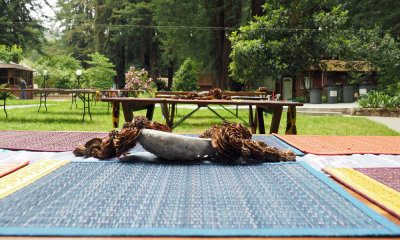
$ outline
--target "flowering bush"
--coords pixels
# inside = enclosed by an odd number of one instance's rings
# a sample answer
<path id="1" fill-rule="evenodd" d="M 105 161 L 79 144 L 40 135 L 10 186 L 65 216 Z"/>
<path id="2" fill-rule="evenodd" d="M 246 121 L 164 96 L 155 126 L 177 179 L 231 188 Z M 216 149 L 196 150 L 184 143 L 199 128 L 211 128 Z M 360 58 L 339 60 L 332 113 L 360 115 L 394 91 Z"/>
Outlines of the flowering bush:
<path id="1" fill-rule="evenodd" d="M 149 93 L 151 92 L 154 83 L 153 83 L 151 78 L 149 78 L 148 71 L 144 70 L 146 69 L 137 70 L 135 67 L 131 66 L 129 70 L 125 75 L 126 81 L 125 85 L 125 89 L 130 90 L 144 90 Z"/>

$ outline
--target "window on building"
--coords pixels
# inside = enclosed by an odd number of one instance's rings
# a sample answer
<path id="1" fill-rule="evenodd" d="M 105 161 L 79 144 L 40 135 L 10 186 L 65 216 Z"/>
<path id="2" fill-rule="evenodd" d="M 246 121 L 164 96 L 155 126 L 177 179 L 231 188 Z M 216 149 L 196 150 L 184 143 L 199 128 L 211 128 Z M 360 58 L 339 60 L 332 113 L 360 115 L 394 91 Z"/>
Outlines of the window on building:
<path id="1" fill-rule="evenodd" d="M 6 69 L 0 69 L 0 77 L 7 77 L 8 75 L 8 70 Z"/>
<path id="2" fill-rule="evenodd" d="M 300 89 L 310 89 L 311 85 L 312 85 L 312 81 L 310 77 L 306 76 L 303 80 L 304 80 L 303 83 L 303 88 Z"/>

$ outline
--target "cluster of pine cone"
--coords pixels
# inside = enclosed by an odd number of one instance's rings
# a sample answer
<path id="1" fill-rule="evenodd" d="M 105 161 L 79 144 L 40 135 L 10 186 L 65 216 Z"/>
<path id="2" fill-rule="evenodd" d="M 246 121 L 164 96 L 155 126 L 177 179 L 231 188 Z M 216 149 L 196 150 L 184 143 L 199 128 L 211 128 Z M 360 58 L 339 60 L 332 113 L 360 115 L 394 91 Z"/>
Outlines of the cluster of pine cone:
<path id="1" fill-rule="evenodd" d="M 241 123 L 230 123 L 226 119 L 221 126 L 214 125 L 198 137 L 203 138 L 211 138 L 211 142 L 217 153 L 217 161 L 226 164 L 242 164 L 251 163 L 278 162 L 295 161 L 296 157 L 292 150 L 287 149 L 280 151 L 274 147 L 269 147 L 266 143 L 261 140 L 251 140 L 252 136 L 249 130 Z M 94 157 L 103 160 L 121 156 L 136 146 L 141 129 L 150 129 L 168 132 L 172 131 L 167 125 L 151 121 L 143 116 L 136 116 L 132 122 L 125 123 L 120 131 L 116 130 L 112 130 L 106 138 L 94 138 L 82 145 L 77 146 L 73 152 L 75 156 Z"/>
<path id="2" fill-rule="evenodd" d="M 112 130 L 107 137 L 103 138 L 94 138 L 90 140 L 83 145 L 78 145 L 73 152 L 75 156 L 94 157 L 102 160 L 120 156 L 126 153 L 131 149 L 136 146 L 137 140 L 140 134 L 140 130 L 144 128 L 168 132 L 171 132 L 171 130 L 167 125 L 156 122 L 150 121 L 146 117 L 142 116 L 136 116 L 132 122 L 125 123 L 120 131 L 116 130 Z"/>
<path id="3" fill-rule="evenodd" d="M 220 100 L 222 99 L 227 100 L 231 100 L 231 96 L 223 94 L 222 90 L 218 88 L 215 88 L 211 90 L 204 95 L 201 95 L 195 92 L 190 92 L 189 94 L 185 95 L 180 95 L 172 97 L 174 99 L 194 99 L 205 100 L 216 99 Z"/>
<path id="4" fill-rule="evenodd" d="M 212 138 L 212 145 L 217 151 L 218 159 L 224 163 L 229 164 L 261 163 L 268 162 L 280 162 L 295 161 L 296 157 L 292 150 L 287 149 L 280 151 L 274 147 L 269 147 L 263 140 L 252 140 L 250 131 L 241 123 L 229 123 L 226 119 L 221 126 L 215 125 L 204 132 L 200 137 L 203 138 Z"/>
<path id="5" fill-rule="evenodd" d="M 181 95 L 173 96 L 172 99 L 199 99 L 200 95 L 198 93 L 194 92 L 190 92 L 189 94 L 185 95 Z"/>
<path id="6" fill-rule="evenodd" d="M 207 96 L 211 96 L 215 99 L 218 99 L 231 100 L 231 96 L 227 95 L 224 95 L 221 89 L 217 88 L 213 88 L 215 89 L 209 90 L 209 92 L 205 95 Z"/>

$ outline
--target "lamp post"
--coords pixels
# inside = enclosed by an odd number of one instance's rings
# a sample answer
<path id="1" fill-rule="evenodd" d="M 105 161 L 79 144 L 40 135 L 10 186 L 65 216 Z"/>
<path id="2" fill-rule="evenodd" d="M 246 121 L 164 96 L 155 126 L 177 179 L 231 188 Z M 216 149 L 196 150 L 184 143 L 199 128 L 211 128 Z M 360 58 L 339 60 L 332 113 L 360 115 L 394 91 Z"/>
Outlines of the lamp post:
<path id="1" fill-rule="evenodd" d="M 45 70 L 47 69 L 43 70 L 43 73 L 44 77 L 43 78 L 44 82 L 43 87 L 46 88 L 46 82 L 47 70 Z"/>
<path id="2" fill-rule="evenodd" d="M 78 84 L 78 90 L 80 87 L 80 77 L 82 73 L 83 72 L 79 69 L 77 70 L 76 71 L 77 78 Z"/>

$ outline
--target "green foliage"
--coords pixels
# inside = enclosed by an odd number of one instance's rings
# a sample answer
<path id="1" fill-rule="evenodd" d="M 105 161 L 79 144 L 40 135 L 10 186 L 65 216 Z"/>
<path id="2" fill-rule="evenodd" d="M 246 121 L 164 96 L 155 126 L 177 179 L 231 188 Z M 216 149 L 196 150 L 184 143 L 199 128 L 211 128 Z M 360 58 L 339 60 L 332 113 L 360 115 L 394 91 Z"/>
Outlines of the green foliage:
<path id="1" fill-rule="evenodd" d="M 33 0 L 6 1 L 0 1 L 0 45 L 5 45 L 9 46 L 18 45 L 25 51 L 29 51 L 35 49 L 40 49 L 42 42 L 44 42 L 44 30 L 39 21 L 34 19 L 32 12 L 36 10 L 36 15 L 41 15 L 37 10 L 41 9 L 41 5 L 44 3 Z M 13 60 L 13 61 L 18 63 L 17 61 Z"/>
<path id="2" fill-rule="evenodd" d="M 7 99 L 15 99 L 16 98 L 11 92 L 8 96 L 7 94 Z M 9 87 L 8 86 L 8 84 L 1 84 L 0 87 L 0 89 L 5 88 Z"/>
<path id="3" fill-rule="evenodd" d="M 68 89 L 77 87 L 77 77 L 75 73 L 77 69 L 82 69 L 81 63 L 70 55 L 58 55 L 54 56 L 42 57 L 35 62 L 31 62 L 27 60 L 23 62 L 30 66 L 36 70 L 34 78 L 34 82 L 40 86 L 38 87 L 44 87 L 44 77 L 46 77 L 46 88 L 55 88 Z M 48 71 L 47 72 L 47 76 L 44 75 L 44 70 Z"/>
<path id="4" fill-rule="evenodd" d="M 303 103 L 307 103 L 308 102 L 306 97 L 304 96 L 300 96 L 302 97 L 296 97 L 292 99 L 292 101 L 297 102 Z"/>
<path id="5" fill-rule="evenodd" d="M 60 88 L 64 89 L 75 88 L 77 87 L 76 78 L 76 70 L 82 68 L 79 61 L 74 58 L 70 55 L 60 55 L 58 56 L 53 56 L 50 60 L 49 65 L 50 69 L 50 74 L 49 78 L 53 80 L 55 88 Z"/>
<path id="6" fill-rule="evenodd" d="M 400 40 L 400 24 L 399 17 L 398 13 L 400 12 L 400 1 L 386 0 L 374 1 L 376 0 L 340 0 L 343 4 L 349 11 L 350 20 L 350 24 L 356 28 L 374 28 L 375 26 L 379 26 L 379 28 L 390 32 L 393 36 L 397 35 L 399 37 L 398 40 Z"/>
<path id="7" fill-rule="evenodd" d="M 343 36 L 344 32 L 339 29 L 344 28 L 347 12 L 340 7 L 335 7 L 328 11 L 323 11 L 323 4 L 319 1 L 302 1 L 284 5 L 278 4 L 272 0 L 275 4 L 265 4 L 264 8 L 265 16 L 257 17 L 246 26 L 241 27 L 238 32 L 233 32 L 230 37 L 232 44 L 232 51 L 230 55 L 233 61 L 230 65 L 231 76 L 237 81 L 243 83 L 252 83 L 264 78 L 266 76 L 270 76 L 276 79 L 280 79 L 284 76 L 295 76 L 300 74 L 311 67 L 319 67 L 318 63 L 321 57 L 327 58 L 338 57 L 347 50 L 343 45 Z M 333 29 L 339 31 L 331 31 Z"/>
<path id="8" fill-rule="evenodd" d="M 14 45 L 11 47 L 9 47 L 5 45 L 0 45 L 0 61 L 7 63 L 12 62 L 10 61 L 18 63 L 22 56 L 22 48 L 16 45 Z"/>
<path id="9" fill-rule="evenodd" d="M 360 106 L 364 108 L 381 108 L 385 107 L 388 108 L 392 108 L 392 109 L 398 106 L 400 106 L 400 95 L 390 96 L 381 92 L 375 91 L 370 91 L 369 93 L 362 95 L 360 99 L 358 101 Z"/>
<path id="10" fill-rule="evenodd" d="M 232 62 L 230 66 L 231 75 L 237 81 L 243 83 L 248 82 L 252 83 L 266 76 L 271 76 L 276 79 L 280 79 L 284 76 L 298 76 L 312 67 L 323 70 L 327 67 L 323 63 L 320 67 L 319 60 L 336 59 L 348 61 L 354 71 L 351 82 L 358 82 L 376 76 L 378 80 L 378 90 L 386 91 L 393 95 L 400 92 L 400 45 L 387 33 L 376 27 L 372 29 L 355 29 L 347 27 L 348 13 L 340 6 L 326 9 L 330 11 L 321 10 L 323 5 L 320 1 L 310 0 L 290 4 L 286 6 L 273 1 L 273 5 L 265 4 L 265 16 L 257 17 L 246 26 L 240 28 L 240 32 L 235 32 L 229 37 L 233 45 L 231 54 Z M 361 67 L 358 61 L 363 61 L 370 71 L 359 74 Z M 312 2 L 314 7 L 309 8 Z"/>
<path id="11" fill-rule="evenodd" d="M 206 29 L 201 30 L 186 28 L 177 28 L 174 26 L 184 26 L 188 25 L 198 27 L 209 26 L 213 25 L 213 10 L 207 2 L 203 0 L 184 1 L 166 0 L 154 0 L 154 19 L 158 26 L 170 26 L 170 28 L 163 28 L 157 29 L 157 38 L 161 43 L 161 51 L 163 62 L 168 64 L 171 60 L 180 65 L 188 56 L 194 60 L 209 63 L 205 68 L 211 69 L 215 63 L 215 58 L 213 54 L 214 48 L 213 31 Z"/>
<path id="12" fill-rule="evenodd" d="M 60 0 L 56 2 L 59 9 L 56 13 L 57 19 L 62 20 L 60 26 L 64 28 L 61 40 L 64 46 L 69 53 L 72 53 L 72 56 L 82 62 L 88 59 L 88 54 L 95 52 L 94 47 L 94 33 L 93 29 L 94 13 L 94 1 L 68 0 Z"/>
<path id="13" fill-rule="evenodd" d="M 198 84 L 197 83 L 197 74 L 200 64 L 196 62 L 189 58 L 187 58 L 176 73 L 175 72 L 172 88 L 172 90 L 177 91 L 187 91 L 198 90 L 199 88 Z"/>
<path id="14" fill-rule="evenodd" d="M 344 57 L 345 60 L 361 60 L 365 62 L 370 71 L 361 73 L 359 72 L 351 73 L 351 75 L 356 80 L 351 82 L 357 82 L 368 79 L 372 76 L 378 79 L 378 91 L 384 91 L 392 95 L 400 93 L 400 44 L 387 33 L 376 27 L 373 29 L 360 29 L 355 31 L 353 39 L 349 39 L 346 43 L 349 47 L 347 53 Z M 355 66 L 355 71 L 357 71 L 357 66 Z"/>
<path id="15" fill-rule="evenodd" d="M 91 61 L 86 61 L 90 67 L 85 71 L 83 75 L 86 79 L 86 86 L 91 88 L 102 89 L 107 89 L 111 88 L 114 84 L 112 77 L 116 76 L 115 70 L 113 70 L 114 64 L 111 63 L 107 57 L 98 53 L 93 54 L 89 54 L 89 57 L 91 57 Z"/>

